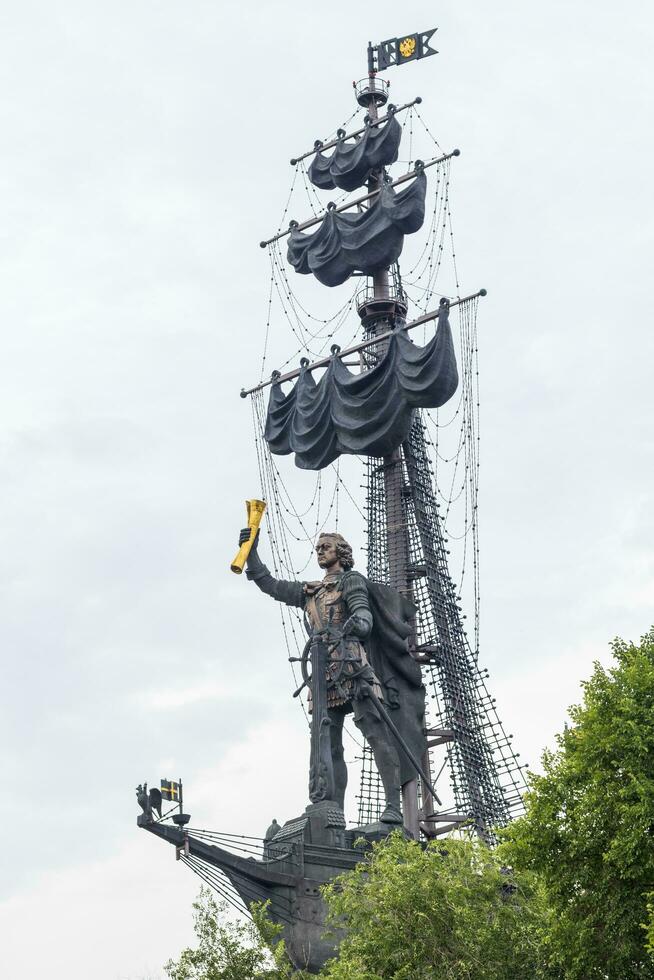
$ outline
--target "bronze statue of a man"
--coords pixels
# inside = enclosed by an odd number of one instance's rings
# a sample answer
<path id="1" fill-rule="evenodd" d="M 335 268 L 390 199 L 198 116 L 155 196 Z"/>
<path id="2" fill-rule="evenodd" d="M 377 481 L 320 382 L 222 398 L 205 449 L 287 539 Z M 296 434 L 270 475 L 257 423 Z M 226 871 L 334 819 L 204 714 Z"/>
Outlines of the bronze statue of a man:
<path id="1" fill-rule="evenodd" d="M 415 769 L 374 703 L 380 703 L 415 758 L 420 759 L 426 746 L 424 732 L 424 690 L 419 666 L 409 653 L 408 643 L 415 607 L 395 590 L 369 581 L 353 569 L 352 548 L 339 533 L 320 534 L 315 548 L 319 566 L 325 573 L 321 582 L 282 581 L 274 578 L 259 557 L 256 540 L 248 558 L 246 574 L 263 592 L 284 603 L 304 610 L 306 627 L 311 637 L 323 639 L 328 652 L 325 663 L 327 715 L 330 735 L 334 801 L 343 809 L 347 778 L 343 749 L 343 725 L 346 714 L 352 713 L 354 722 L 371 747 L 384 789 L 386 805 L 380 819 L 387 824 L 402 823 L 400 804 L 402 783 L 415 777 Z M 249 539 L 250 529 L 241 531 L 239 545 Z"/>

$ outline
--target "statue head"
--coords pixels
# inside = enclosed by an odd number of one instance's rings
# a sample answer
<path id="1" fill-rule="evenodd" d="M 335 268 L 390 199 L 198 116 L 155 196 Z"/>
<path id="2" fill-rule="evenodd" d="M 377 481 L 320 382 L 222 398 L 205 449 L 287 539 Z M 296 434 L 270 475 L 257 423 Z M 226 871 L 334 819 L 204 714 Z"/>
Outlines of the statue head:
<path id="1" fill-rule="evenodd" d="M 351 546 L 342 535 L 336 532 L 320 534 L 315 548 L 319 566 L 329 571 L 350 570 L 354 564 Z"/>

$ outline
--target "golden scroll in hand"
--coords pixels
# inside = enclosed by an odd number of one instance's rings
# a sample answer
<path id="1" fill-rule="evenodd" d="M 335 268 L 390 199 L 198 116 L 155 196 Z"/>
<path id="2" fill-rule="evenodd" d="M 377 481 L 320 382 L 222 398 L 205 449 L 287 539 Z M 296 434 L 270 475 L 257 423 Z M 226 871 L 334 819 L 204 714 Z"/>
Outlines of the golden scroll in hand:
<path id="1" fill-rule="evenodd" d="M 236 556 L 231 564 L 231 571 L 237 574 L 242 574 L 244 566 L 249 555 L 261 523 L 262 518 L 266 508 L 265 501 L 254 499 L 246 501 L 247 515 L 247 522 L 250 529 L 250 537 L 240 548 Z"/>

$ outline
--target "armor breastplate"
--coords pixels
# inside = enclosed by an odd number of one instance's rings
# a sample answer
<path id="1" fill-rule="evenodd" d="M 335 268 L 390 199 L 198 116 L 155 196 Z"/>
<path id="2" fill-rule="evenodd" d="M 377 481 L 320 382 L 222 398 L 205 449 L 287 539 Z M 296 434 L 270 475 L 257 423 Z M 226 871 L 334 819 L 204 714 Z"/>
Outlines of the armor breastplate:
<path id="1" fill-rule="evenodd" d="M 347 607 L 341 591 L 337 587 L 337 580 L 327 580 L 316 585 L 312 583 L 307 586 L 308 599 L 305 607 L 309 621 L 313 631 L 317 631 L 331 624 L 336 626 L 345 622 L 347 618 Z"/>
<path id="2" fill-rule="evenodd" d="M 327 706 L 331 708 L 349 704 L 356 693 L 357 682 L 356 675 L 368 662 L 364 646 L 360 641 L 353 637 L 333 647 L 330 653 L 330 660 L 327 670 Z M 338 579 L 327 576 L 321 583 L 307 583 L 305 589 L 307 596 L 305 611 L 313 633 L 331 625 L 337 628 L 349 618 L 348 607 L 338 586 Z M 376 695 L 383 700 L 381 687 L 376 677 L 373 683 Z M 311 698 L 309 693 L 308 707 L 311 712 Z"/>

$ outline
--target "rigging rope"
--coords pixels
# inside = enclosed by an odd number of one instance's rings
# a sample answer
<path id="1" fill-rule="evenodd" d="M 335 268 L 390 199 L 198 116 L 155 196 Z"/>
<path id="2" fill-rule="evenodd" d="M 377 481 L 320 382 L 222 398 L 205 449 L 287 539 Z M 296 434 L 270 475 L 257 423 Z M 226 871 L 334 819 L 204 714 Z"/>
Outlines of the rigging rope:
<path id="1" fill-rule="evenodd" d="M 295 579 L 303 574 L 314 557 L 314 543 L 322 531 L 333 529 L 331 517 L 336 530 L 338 523 L 339 489 L 343 487 L 349 498 L 353 499 L 340 474 L 340 461 L 329 468 L 334 477 L 333 488 L 324 496 L 322 492 L 323 474 L 321 470 L 317 475 L 310 505 L 303 510 L 297 507 L 263 436 L 266 413 L 263 392 L 259 391 L 252 398 L 253 426 L 262 497 L 268 504 L 268 518 L 267 527 L 275 577 Z M 306 641 L 301 611 L 279 604 L 285 643 L 289 658 L 299 657 Z M 307 547 L 305 562 L 293 562 L 289 539 Z M 361 742 L 348 725 L 344 728 L 348 738 L 361 750 Z M 295 663 L 291 660 L 290 664 L 295 688 L 299 686 Z M 313 511 L 314 526 L 308 527 L 305 518 Z M 309 720 L 304 701 L 299 698 L 307 725 Z"/>

